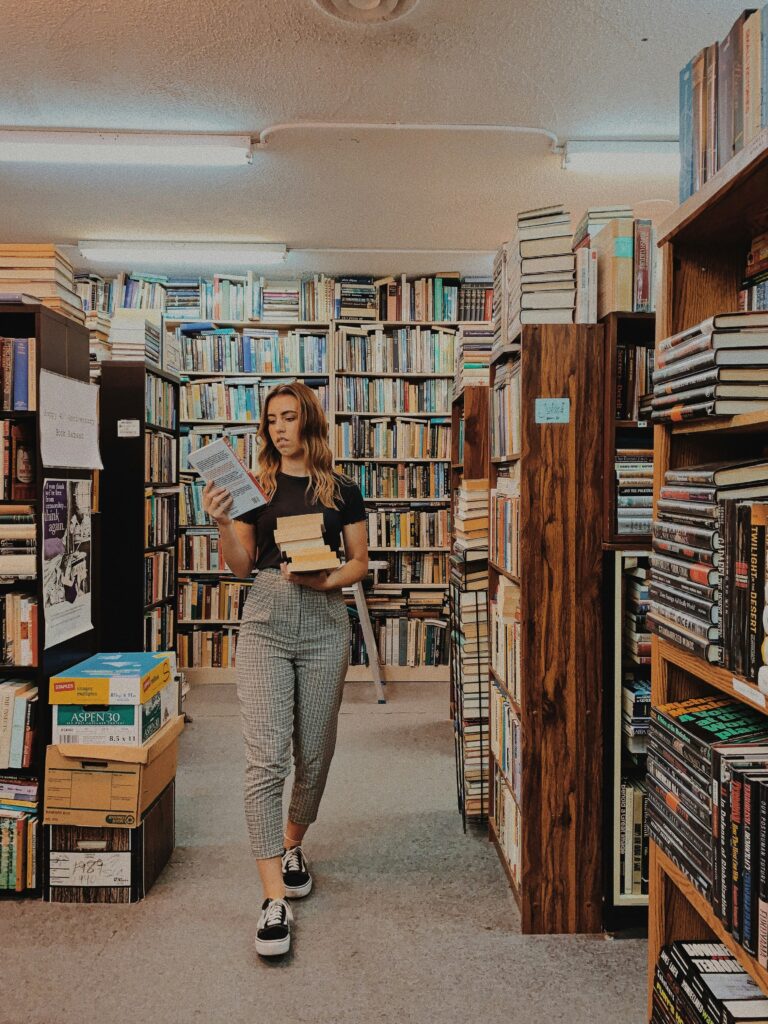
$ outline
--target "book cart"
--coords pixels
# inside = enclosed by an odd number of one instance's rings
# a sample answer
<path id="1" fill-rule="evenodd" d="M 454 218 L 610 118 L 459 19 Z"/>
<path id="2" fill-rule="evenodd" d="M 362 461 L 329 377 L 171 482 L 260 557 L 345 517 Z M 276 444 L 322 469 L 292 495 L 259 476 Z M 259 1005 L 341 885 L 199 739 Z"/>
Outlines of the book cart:
<path id="1" fill-rule="evenodd" d="M 520 452 L 491 460 L 490 482 L 493 490 L 501 473 L 514 463 L 519 465 L 519 577 L 489 560 L 489 595 L 492 600 L 503 576 L 519 588 L 520 629 L 519 680 L 505 679 L 491 671 L 490 686 L 503 690 L 519 726 L 519 754 L 510 779 L 491 756 L 489 829 L 519 905 L 523 933 L 598 933 L 602 927 L 602 777 L 595 767 L 602 759 L 601 569 L 602 555 L 602 325 L 544 325 L 524 327 L 519 339 L 519 354 L 509 344 L 495 351 L 491 367 L 491 392 L 503 361 L 520 359 Z M 514 823 L 499 820 L 499 811 L 514 814 Z"/>
<path id="2" fill-rule="evenodd" d="M 174 650 L 176 643 L 176 586 L 178 498 L 179 381 L 176 376 L 141 360 L 105 361 L 101 365 L 101 448 L 105 469 L 102 474 L 103 529 L 105 550 L 120 554 L 120 572 L 114 565 L 104 564 L 102 591 L 105 604 L 121 613 L 105 616 L 102 633 L 103 649 L 110 651 Z"/>
<path id="3" fill-rule="evenodd" d="M 37 529 L 36 575 L 34 579 L 0 577 L 0 593 L 20 592 L 37 600 L 38 625 L 34 667 L 21 667 L 5 664 L 0 665 L 0 676 L 4 679 L 29 679 L 37 684 L 38 690 L 32 763 L 28 769 L 0 769 L 3 776 L 38 779 L 37 885 L 20 893 L 9 890 L 0 890 L 0 899 L 39 898 L 44 888 L 42 844 L 42 819 L 45 755 L 52 731 L 48 689 L 48 679 L 93 654 L 97 648 L 97 630 L 94 628 L 46 649 L 43 574 L 43 503 L 44 481 L 46 477 L 59 480 L 89 480 L 92 476 L 91 471 L 62 468 L 44 468 L 41 456 L 38 400 L 36 412 L 1 412 L 0 418 L 27 422 L 34 433 L 34 499 L 8 499 L 0 505 L 27 504 L 33 507 Z M 90 375 L 89 334 L 85 327 L 41 304 L 7 304 L 0 305 L 0 337 L 34 338 L 37 373 L 34 386 L 39 389 L 39 370 L 44 369 L 88 384 Z M 92 531 L 90 578 L 92 617 L 99 606 L 98 561 Z M 92 530 L 95 517 L 91 515 Z"/>
<path id="4" fill-rule="evenodd" d="M 663 282 L 657 325 L 657 341 L 690 327 L 712 315 L 738 309 L 738 296 L 751 239 L 765 228 L 768 211 L 768 131 L 763 131 L 667 220 L 659 229 Z M 651 840 L 650 857 L 648 1006 L 650 1015 L 654 971 L 661 947 L 677 940 L 714 939 L 726 945 L 763 991 L 768 995 L 768 972 L 735 940 L 716 915 L 711 906 L 670 859 Z M 768 445 L 768 413 L 760 412 L 654 428 L 655 496 L 662 485 L 666 469 L 716 461 L 765 456 Z M 722 692 L 768 714 L 767 698 L 756 686 L 715 665 L 711 665 L 668 642 L 653 637 L 652 705 Z"/>
<path id="5" fill-rule="evenodd" d="M 469 590 L 466 585 L 467 574 L 476 565 L 485 566 L 487 580 L 487 559 L 468 560 L 454 551 L 450 557 L 451 568 L 449 601 L 450 659 L 450 712 L 454 726 L 458 804 L 465 832 L 469 821 L 487 820 L 489 776 L 489 736 L 487 692 L 479 693 L 472 705 L 465 703 L 463 668 L 464 664 L 473 679 L 487 669 L 489 655 L 478 650 L 473 656 L 462 657 L 463 634 L 462 627 L 462 593 L 468 604 L 469 618 L 476 619 L 484 613 L 487 621 L 488 605 L 487 582 L 483 589 Z M 462 479 L 487 479 L 489 470 L 488 386 L 467 386 L 453 399 L 451 427 L 452 464 L 451 494 L 456 497 Z M 477 690 L 476 682 L 470 689 Z"/>

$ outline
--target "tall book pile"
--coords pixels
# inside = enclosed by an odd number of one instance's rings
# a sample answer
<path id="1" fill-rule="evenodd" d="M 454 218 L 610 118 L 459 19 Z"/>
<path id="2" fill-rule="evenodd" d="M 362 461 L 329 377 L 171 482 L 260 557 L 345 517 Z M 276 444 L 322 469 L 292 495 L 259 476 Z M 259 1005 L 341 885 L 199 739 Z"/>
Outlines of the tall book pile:
<path id="1" fill-rule="evenodd" d="M 753 412 L 768 409 L 768 312 L 740 312 L 716 315 L 689 329 L 660 342 L 653 377 L 652 420 L 660 422 L 677 422 L 688 419 Z"/>
<path id="2" fill-rule="evenodd" d="M 39 784 L 35 778 L 22 778 L 0 773 L 0 890 L 20 892 L 38 887 L 38 866 Z"/>
<path id="3" fill-rule="evenodd" d="M 651 531 L 653 496 L 653 450 L 645 448 L 617 448 L 615 458 L 616 500 L 616 533 L 622 535 L 649 535 Z"/>
<path id="4" fill-rule="evenodd" d="M 299 281 L 266 281 L 261 278 L 260 287 L 260 305 L 258 309 L 253 308 L 253 319 L 260 319 L 266 323 L 287 323 L 299 321 L 301 314 L 301 286 Z"/>
<path id="5" fill-rule="evenodd" d="M 768 725 L 763 714 L 733 698 L 719 696 L 695 698 L 653 707 L 648 767 L 651 837 L 699 890 L 737 939 L 743 943 L 744 913 L 749 901 L 750 915 L 747 940 L 755 953 L 758 928 L 757 879 L 750 868 L 760 863 L 767 851 L 750 828 L 749 863 L 744 858 L 747 835 L 742 817 L 742 788 L 733 786 L 744 781 L 742 775 L 768 766 Z M 751 804 L 747 822 L 759 824 L 759 805 L 753 819 Z"/>
<path id="6" fill-rule="evenodd" d="M 202 288 L 200 278 L 192 278 L 188 279 L 169 279 L 166 284 L 166 298 L 165 309 L 166 317 L 171 320 L 199 319 L 201 315 L 201 294 Z"/>
<path id="7" fill-rule="evenodd" d="M 335 552 L 323 542 L 324 526 L 322 513 L 277 518 L 277 527 L 274 532 L 275 541 L 291 572 L 296 573 L 329 570 L 339 567 L 340 562 Z"/>
<path id="8" fill-rule="evenodd" d="M 750 143 L 768 124 L 768 10 L 747 9 L 739 16 L 724 39 L 703 48 L 681 71 L 679 85 L 679 133 L 681 162 L 679 197 L 681 203 L 693 194 L 737 153 Z"/>
<path id="9" fill-rule="evenodd" d="M 0 577 L 12 576 L 21 578 L 32 579 L 37 575 L 36 553 L 37 547 L 37 533 L 34 512 L 32 506 L 21 504 L 5 504 L 0 510 Z"/>
<path id="10" fill-rule="evenodd" d="M 22 296 L 33 297 L 39 300 L 42 304 L 59 312 L 80 324 L 84 323 L 82 300 L 76 290 L 73 265 L 54 244 L 35 244 L 7 243 L 0 245 L 0 297 L 5 301 L 23 301 Z"/>
<path id="11" fill-rule="evenodd" d="M 377 320 L 379 316 L 378 289 L 372 277 L 368 276 L 346 276 L 338 279 L 336 283 L 336 317 L 340 319 L 363 320 Z"/>
<path id="12" fill-rule="evenodd" d="M 721 663 L 757 682 L 761 678 L 765 566 L 763 553 L 759 551 L 764 506 L 755 500 L 768 494 L 768 463 L 759 460 L 740 463 L 691 466 L 667 471 L 657 504 L 657 517 L 653 525 L 653 548 L 651 582 L 651 609 L 647 618 L 654 632 L 709 662 Z"/>
<path id="13" fill-rule="evenodd" d="M 460 395 L 466 387 L 488 386 L 490 382 L 490 364 L 493 341 L 493 329 L 489 326 L 473 326 L 463 325 L 458 332 L 456 362 L 456 373 L 454 383 L 454 397 Z"/>
<path id="14" fill-rule="evenodd" d="M 114 360 L 147 360 L 159 366 L 161 359 L 160 324 L 159 314 L 148 315 L 145 309 L 118 308 L 112 315 L 110 324 L 109 343 L 111 347 L 111 355 Z"/>
<path id="15" fill-rule="evenodd" d="M 655 969 L 653 981 L 651 1024 L 675 1024 L 680 1021 L 702 1024 L 715 1021 L 725 1024 L 745 1024 L 768 1019 L 768 999 L 724 944 L 711 942 L 687 942 L 681 941 L 662 948 Z"/>
<path id="16" fill-rule="evenodd" d="M 573 323 L 576 290 L 575 279 L 575 258 L 572 251 L 572 230 L 570 214 L 560 204 L 548 207 L 520 212 L 517 219 L 517 236 L 518 250 L 517 261 L 510 253 L 510 264 L 517 264 L 518 274 L 512 276 L 510 289 L 513 296 L 519 287 L 519 324 Z"/>
<path id="17" fill-rule="evenodd" d="M 112 345 L 110 341 L 111 321 L 109 316 L 100 310 L 94 310 L 86 313 L 85 324 L 89 332 L 89 348 L 91 364 L 90 369 L 90 377 L 92 382 L 98 382 L 101 376 L 100 369 L 100 363 L 104 360 L 113 358 Z"/>

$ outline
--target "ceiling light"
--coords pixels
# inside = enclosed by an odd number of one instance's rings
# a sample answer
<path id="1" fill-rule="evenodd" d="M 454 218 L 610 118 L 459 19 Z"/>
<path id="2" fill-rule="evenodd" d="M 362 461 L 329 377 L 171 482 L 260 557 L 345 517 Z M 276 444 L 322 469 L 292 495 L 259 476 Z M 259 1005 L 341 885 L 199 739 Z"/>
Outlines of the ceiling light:
<path id="1" fill-rule="evenodd" d="M 680 164 L 679 145 L 677 140 L 574 140 L 566 142 L 563 151 L 563 168 L 570 171 L 594 174 L 671 176 L 679 173 Z"/>
<path id="2" fill-rule="evenodd" d="M 2 129 L 0 133 L 0 161 L 48 163 L 140 165 L 197 166 L 201 167 L 239 165 L 251 163 L 251 137 L 246 135 L 191 134 L 62 130 Z"/>
<path id="3" fill-rule="evenodd" d="M 166 241 L 148 241 L 91 240 L 78 242 L 78 248 L 82 258 L 96 262 L 134 264 L 138 262 L 151 266 L 162 264 L 180 264 L 199 265 L 217 263 L 223 266 L 240 266 L 245 267 L 279 263 L 286 259 L 288 249 L 284 245 L 265 243 L 250 243 Z"/>
<path id="4" fill-rule="evenodd" d="M 360 23 L 370 23 L 391 21 L 403 16 L 415 6 L 418 0 L 315 0 L 316 4 L 327 13 L 339 18 Z"/>

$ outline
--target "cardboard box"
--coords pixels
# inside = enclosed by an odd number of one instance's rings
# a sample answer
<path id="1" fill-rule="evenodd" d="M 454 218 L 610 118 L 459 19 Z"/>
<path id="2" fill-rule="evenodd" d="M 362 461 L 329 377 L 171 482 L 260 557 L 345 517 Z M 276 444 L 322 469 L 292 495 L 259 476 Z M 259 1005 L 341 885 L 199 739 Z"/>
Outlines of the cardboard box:
<path id="1" fill-rule="evenodd" d="M 142 814 L 175 776 L 178 750 L 177 738 L 183 728 L 183 716 L 177 716 L 166 724 L 148 743 L 140 747 L 70 744 L 52 745 L 47 748 L 45 779 L 44 824 L 57 824 L 130 828 L 138 825 Z"/>
<path id="2" fill-rule="evenodd" d="M 134 705 L 144 703 L 167 685 L 173 674 L 173 663 L 168 652 L 138 653 L 100 653 L 51 678 L 49 685 L 49 704 L 110 705 Z"/>
<path id="3" fill-rule="evenodd" d="M 179 684 L 176 678 L 170 680 L 166 686 L 143 704 L 102 706 L 96 705 L 76 705 L 60 704 L 52 706 L 53 727 L 52 742 L 56 744 L 85 744 L 142 746 L 171 719 L 179 715 Z"/>
<path id="4" fill-rule="evenodd" d="M 147 894 L 167 863 L 175 846 L 175 785 L 172 780 L 144 814 L 138 827 L 128 829 L 100 828 L 54 825 L 45 828 L 45 849 L 46 871 L 45 896 L 50 902 L 71 903 L 131 903 L 139 901 Z"/>

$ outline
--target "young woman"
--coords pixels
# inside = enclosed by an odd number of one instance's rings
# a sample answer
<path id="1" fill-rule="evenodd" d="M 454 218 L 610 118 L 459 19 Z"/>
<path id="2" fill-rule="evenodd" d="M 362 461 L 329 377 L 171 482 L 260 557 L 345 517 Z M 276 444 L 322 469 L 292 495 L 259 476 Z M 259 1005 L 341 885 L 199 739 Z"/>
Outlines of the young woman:
<path id="1" fill-rule="evenodd" d="M 258 570 L 243 609 L 237 648 L 237 683 L 246 749 L 245 809 L 249 833 L 265 896 L 256 932 L 256 950 L 265 957 L 288 952 L 293 914 L 285 899 L 307 896 L 313 884 L 302 849 L 303 836 L 316 817 L 335 746 L 338 715 L 348 660 L 349 620 L 341 588 L 362 579 L 368 568 L 366 512 L 359 488 L 334 472 L 326 418 L 316 394 L 302 382 L 275 386 L 266 399 L 259 428 L 260 450 L 257 477 L 270 499 L 268 504 L 234 521 L 228 514 L 233 499 L 226 490 L 207 484 L 202 495 L 205 510 L 218 525 L 225 561 L 236 577 L 248 577 L 254 568 Z M 278 517 L 323 512 L 325 542 L 338 553 L 342 535 L 346 561 L 334 571 L 294 574 L 287 569 L 273 537 Z M 283 833 L 282 798 L 285 778 L 290 774 L 292 744 L 296 771 L 287 823 Z"/>

